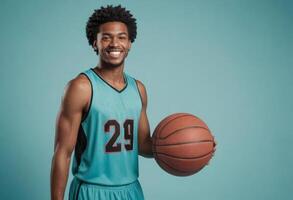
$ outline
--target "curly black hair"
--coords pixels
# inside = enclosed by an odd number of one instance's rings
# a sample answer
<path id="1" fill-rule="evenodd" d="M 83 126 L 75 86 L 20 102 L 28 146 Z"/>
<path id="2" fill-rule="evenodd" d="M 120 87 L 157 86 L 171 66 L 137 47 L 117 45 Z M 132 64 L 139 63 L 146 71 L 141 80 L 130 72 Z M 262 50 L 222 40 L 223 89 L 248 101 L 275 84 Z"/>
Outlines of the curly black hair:
<path id="1" fill-rule="evenodd" d="M 95 39 L 96 41 L 97 34 L 99 31 L 99 26 L 104 23 L 109 22 L 117 21 L 126 24 L 128 30 L 129 36 L 130 41 L 133 43 L 136 38 L 137 33 L 137 29 L 136 20 L 130 12 L 120 5 L 116 6 L 109 5 L 106 7 L 101 7 L 100 9 L 94 10 L 94 13 L 90 16 L 86 25 L 86 34 L 89 44 L 89 45 L 93 46 Z M 96 51 L 98 55 L 98 51 L 96 50 Z"/>

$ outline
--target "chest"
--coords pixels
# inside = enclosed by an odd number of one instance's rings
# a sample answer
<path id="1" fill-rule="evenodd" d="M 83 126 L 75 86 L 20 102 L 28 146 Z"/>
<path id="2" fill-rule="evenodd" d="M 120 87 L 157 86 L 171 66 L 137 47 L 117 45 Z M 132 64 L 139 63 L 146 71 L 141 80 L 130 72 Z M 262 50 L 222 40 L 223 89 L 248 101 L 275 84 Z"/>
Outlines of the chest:
<path id="1" fill-rule="evenodd" d="M 140 116 L 141 108 L 141 100 L 139 95 L 135 88 L 128 87 L 124 91 L 120 93 L 109 89 L 97 90 L 94 92 L 92 102 L 92 111 L 102 118 L 113 119 L 118 119 L 137 118 Z"/>

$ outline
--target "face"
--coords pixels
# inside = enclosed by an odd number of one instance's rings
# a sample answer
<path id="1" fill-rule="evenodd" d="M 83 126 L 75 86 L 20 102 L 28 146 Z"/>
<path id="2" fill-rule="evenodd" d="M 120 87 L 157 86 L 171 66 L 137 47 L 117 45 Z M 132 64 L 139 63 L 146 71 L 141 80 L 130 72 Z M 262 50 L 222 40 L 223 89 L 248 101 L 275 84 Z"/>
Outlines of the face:
<path id="1" fill-rule="evenodd" d="M 126 57 L 131 46 L 131 41 L 129 40 L 129 36 L 127 27 L 124 23 L 118 22 L 108 22 L 101 25 L 97 36 L 97 40 L 94 45 L 95 45 L 99 52 L 101 61 L 102 62 L 109 65 L 110 66 L 117 67 L 122 65 L 123 64 Z"/>

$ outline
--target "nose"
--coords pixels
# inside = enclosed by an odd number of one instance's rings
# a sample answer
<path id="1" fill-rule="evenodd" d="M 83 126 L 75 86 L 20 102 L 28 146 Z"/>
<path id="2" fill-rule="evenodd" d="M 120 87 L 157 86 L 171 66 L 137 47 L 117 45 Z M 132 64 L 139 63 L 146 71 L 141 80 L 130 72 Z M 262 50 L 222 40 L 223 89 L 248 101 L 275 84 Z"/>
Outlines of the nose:
<path id="1" fill-rule="evenodd" d="M 117 47 L 118 45 L 118 39 L 115 37 L 113 37 L 109 45 L 112 47 Z"/>

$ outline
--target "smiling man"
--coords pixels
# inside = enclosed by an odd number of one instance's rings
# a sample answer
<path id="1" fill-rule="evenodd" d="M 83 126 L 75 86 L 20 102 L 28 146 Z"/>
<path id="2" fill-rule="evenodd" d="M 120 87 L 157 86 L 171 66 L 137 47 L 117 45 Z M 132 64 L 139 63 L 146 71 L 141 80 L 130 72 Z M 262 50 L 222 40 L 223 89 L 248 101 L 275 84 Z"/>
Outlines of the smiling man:
<path id="1" fill-rule="evenodd" d="M 88 41 L 99 57 L 99 62 L 98 66 L 88 69 L 69 82 L 62 100 L 60 111 L 57 118 L 54 153 L 52 161 L 51 176 L 51 200 L 63 200 L 67 181 L 72 152 L 74 151 L 72 170 L 74 177 L 70 186 L 69 199 L 90 200 L 144 200 L 142 189 L 138 181 L 138 154 L 147 157 L 153 157 L 151 140 L 148 119 L 146 114 L 147 96 L 144 85 L 124 72 L 124 61 L 136 37 L 136 21 L 128 10 L 120 6 L 107 6 L 96 10 L 88 20 L 86 30 Z"/>

